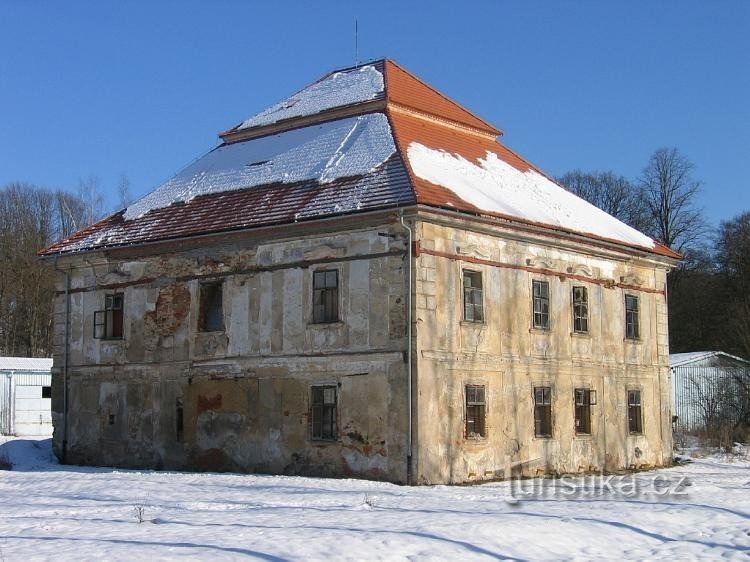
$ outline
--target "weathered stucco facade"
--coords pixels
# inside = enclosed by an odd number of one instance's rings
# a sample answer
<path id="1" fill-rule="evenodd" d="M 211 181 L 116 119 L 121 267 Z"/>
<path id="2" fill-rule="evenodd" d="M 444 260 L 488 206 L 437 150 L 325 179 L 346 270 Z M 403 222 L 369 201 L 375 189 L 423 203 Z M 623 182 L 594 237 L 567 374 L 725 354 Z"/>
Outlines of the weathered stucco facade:
<path id="1" fill-rule="evenodd" d="M 390 229 L 377 225 L 344 233 L 262 241 L 250 236 L 212 242 L 182 250 L 160 248 L 150 255 L 121 251 L 58 264 L 70 277 L 67 393 L 62 387 L 65 360 L 65 273 L 61 272 L 56 310 L 58 343 L 55 354 L 55 451 L 69 463 L 339 476 L 349 475 L 405 482 L 406 340 L 405 245 L 400 238 L 386 236 Z M 321 267 L 340 271 L 342 321 L 328 324 L 311 324 L 311 272 Z M 338 386 L 338 439 L 334 442 L 310 440 L 310 385 L 317 383 Z M 197 332 L 199 283 L 210 279 L 224 282 L 224 332 Z M 124 338 L 110 341 L 94 338 L 94 312 L 102 309 L 105 295 L 117 291 L 124 295 Z M 66 393 L 68 402 L 67 429 L 62 418 Z"/>
<path id="2" fill-rule="evenodd" d="M 54 447 L 63 462 L 122 466 L 361 477 L 417 484 L 466 482 L 523 475 L 622 469 L 668 464 L 671 448 L 666 291 L 666 274 L 679 255 L 566 191 L 496 139 L 502 133 L 387 59 L 337 71 L 220 135 L 223 142 L 138 202 L 40 252 L 58 270 L 53 392 Z"/>
<path id="3" fill-rule="evenodd" d="M 667 464 L 671 450 L 665 286 L 666 266 L 652 260 L 498 228 L 469 219 L 424 213 L 411 217 L 416 242 L 410 254 L 406 232 L 392 216 L 350 230 L 285 237 L 283 231 L 266 238 L 247 235 L 142 251 L 116 250 L 60 261 L 54 403 L 56 452 L 70 463 L 361 477 L 407 482 L 408 430 L 406 323 L 411 300 L 413 329 L 413 483 L 454 483 L 524 474 L 610 470 Z M 312 272 L 322 268 L 340 271 L 341 321 L 330 324 L 311 324 Z M 332 442 L 310 438 L 310 387 L 316 384 L 336 384 L 338 437 Z M 210 279 L 224 282 L 224 332 L 201 333 L 197 329 L 199 284 Z M 94 313 L 114 290 L 124 294 L 124 334 L 121 340 L 94 339 Z M 463 321 L 462 271 L 480 271 L 484 280 L 484 322 Z M 465 385 L 486 387 L 486 436 L 472 439 L 466 435 Z M 534 436 L 533 388 L 540 385 L 552 387 L 552 437 Z M 531 280 L 550 281 L 550 330 L 532 329 Z M 575 435 L 573 389 L 596 389 L 599 402 L 591 407 L 591 435 Z M 570 295 L 573 284 L 589 286 L 590 333 L 573 333 Z M 624 338 L 624 294 L 641 295 L 641 336 L 637 341 Z M 633 436 L 627 431 L 627 389 L 640 388 L 643 398 L 643 432 Z M 67 391 L 62 390 L 66 302 L 69 298 Z M 408 299 L 407 262 L 413 260 L 413 296 Z M 67 429 L 64 425 L 62 399 L 68 394 Z M 65 292 L 65 276 L 70 275 L 70 292 Z"/>

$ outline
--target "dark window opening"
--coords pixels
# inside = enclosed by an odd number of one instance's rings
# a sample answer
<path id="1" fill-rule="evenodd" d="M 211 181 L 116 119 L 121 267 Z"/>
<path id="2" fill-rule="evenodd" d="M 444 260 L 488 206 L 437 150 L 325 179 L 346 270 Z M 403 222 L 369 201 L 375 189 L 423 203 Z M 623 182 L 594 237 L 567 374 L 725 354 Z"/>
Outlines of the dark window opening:
<path id="1" fill-rule="evenodd" d="M 540 437 L 550 437 L 552 433 L 551 406 L 551 387 L 534 387 L 534 410 L 535 436 Z"/>
<path id="2" fill-rule="evenodd" d="M 52 396 L 52 387 L 50 386 L 42 386 L 41 389 L 41 397 L 44 398 L 51 398 Z"/>
<path id="3" fill-rule="evenodd" d="M 336 440 L 337 436 L 336 403 L 336 397 L 337 391 L 336 386 L 314 386 L 311 390 L 311 435 L 313 439 L 320 440 Z"/>
<path id="4" fill-rule="evenodd" d="M 575 430 L 576 434 L 582 434 L 586 435 L 591 434 L 591 407 L 592 400 L 591 391 L 588 389 L 575 389 L 574 393 L 575 413 Z"/>
<path id="5" fill-rule="evenodd" d="M 338 270 L 326 270 L 313 272 L 313 323 L 330 323 L 339 321 L 338 300 Z"/>
<path id="6" fill-rule="evenodd" d="M 534 328 L 543 329 L 549 329 L 550 325 L 549 302 L 549 283 L 545 281 L 535 281 L 532 282 L 533 288 L 533 324 Z"/>
<path id="7" fill-rule="evenodd" d="M 183 438 L 184 420 L 184 413 L 183 400 L 180 398 L 176 398 L 176 429 L 177 439 L 181 442 Z"/>
<path id="8" fill-rule="evenodd" d="M 643 432 L 642 419 L 641 392 L 640 390 L 629 390 L 627 394 L 628 404 L 628 429 L 630 434 L 639 434 Z"/>
<path id="9" fill-rule="evenodd" d="M 122 339 L 123 335 L 123 318 L 124 296 L 121 292 L 105 296 L 105 305 L 103 310 L 96 311 L 94 314 L 94 337 L 97 339 Z"/>
<path id="10" fill-rule="evenodd" d="M 637 296 L 629 295 L 625 295 L 625 330 L 627 339 L 639 339 L 640 335 L 639 322 L 639 300 Z"/>
<path id="11" fill-rule="evenodd" d="M 470 439 L 474 439 L 486 437 L 486 425 L 485 420 L 486 410 L 485 387 L 480 385 L 466 385 L 466 437 Z"/>
<path id="12" fill-rule="evenodd" d="M 224 330 L 223 307 L 223 285 L 220 281 L 213 283 L 205 283 L 200 285 L 199 306 L 199 313 L 198 328 L 200 332 L 218 332 Z"/>
<path id="13" fill-rule="evenodd" d="M 575 333 L 586 333 L 589 331 L 588 318 L 588 296 L 586 287 L 578 286 L 573 286 L 573 328 Z"/>
<path id="14" fill-rule="evenodd" d="M 464 320 L 470 322 L 484 322 L 483 303 L 482 277 L 480 272 L 467 271 L 463 271 L 464 310 Z"/>
<path id="15" fill-rule="evenodd" d="M 109 425 L 114 425 L 115 423 L 115 415 L 110 413 L 108 419 Z"/>

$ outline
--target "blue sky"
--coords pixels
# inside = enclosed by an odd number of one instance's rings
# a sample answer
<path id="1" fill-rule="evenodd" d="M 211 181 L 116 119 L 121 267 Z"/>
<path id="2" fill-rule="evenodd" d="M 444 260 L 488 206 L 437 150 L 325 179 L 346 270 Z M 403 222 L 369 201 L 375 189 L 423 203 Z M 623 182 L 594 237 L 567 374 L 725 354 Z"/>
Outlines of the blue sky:
<path id="1" fill-rule="evenodd" d="M 750 208 L 750 1 L 617 2 L 334 2 L 164 1 L 136 2 L 0 0 L 0 185 L 16 180 L 75 190 L 79 179 L 97 175 L 115 206 L 114 186 L 122 172 L 129 176 L 133 196 L 142 196 L 216 143 L 218 133 L 302 87 L 330 69 L 354 63 L 353 21 L 358 16 L 360 59 L 389 57 L 505 131 L 503 142 L 555 176 L 571 169 L 610 169 L 631 178 L 636 177 L 655 148 L 674 145 L 696 164 L 695 176 L 705 183 L 700 201 L 715 224 Z"/>

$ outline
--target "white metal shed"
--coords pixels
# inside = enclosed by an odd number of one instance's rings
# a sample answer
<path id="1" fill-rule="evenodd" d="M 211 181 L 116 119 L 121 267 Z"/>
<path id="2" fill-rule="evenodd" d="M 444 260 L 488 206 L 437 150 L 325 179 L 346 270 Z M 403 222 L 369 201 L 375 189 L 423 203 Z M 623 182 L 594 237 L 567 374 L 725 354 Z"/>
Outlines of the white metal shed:
<path id="1" fill-rule="evenodd" d="M 51 414 L 51 377 L 52 359 L 41 358 L 0 357 L 0 434 L 9 435 L 51 435 L 53 430 Z"/>

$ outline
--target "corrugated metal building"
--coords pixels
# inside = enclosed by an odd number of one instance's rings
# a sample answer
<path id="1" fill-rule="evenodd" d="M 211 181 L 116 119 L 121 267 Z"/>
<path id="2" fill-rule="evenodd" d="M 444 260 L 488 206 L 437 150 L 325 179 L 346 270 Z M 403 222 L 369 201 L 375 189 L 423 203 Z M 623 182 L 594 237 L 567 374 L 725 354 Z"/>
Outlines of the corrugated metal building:
<path id="1" fill-rule="evenodd" d="M 705 429 L 707 425 L 724 421 L 736 423 L 738 412 L 747 411 L 739 401 L 748 400 L 740 390 L 740 381 L 750 381 L 750 361 L 719 351 L 704 351 L 687 353 L 669 354 L 673 396 L 672 413 L 677 416 L 676 429 L 681 431 L 692 432 Z"/>
<path id="2" fill-rule="evenodd" d="M 0 435 L 51 435 L 53 429 L 51 415 L 51 375 L 52 359 L 41 358 L 0 357 Z"/>

